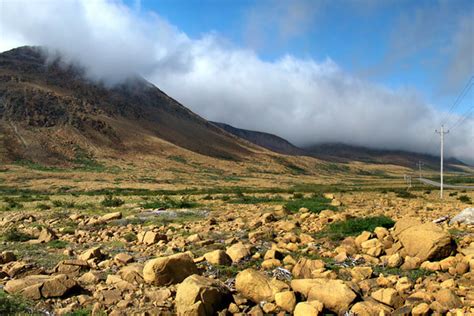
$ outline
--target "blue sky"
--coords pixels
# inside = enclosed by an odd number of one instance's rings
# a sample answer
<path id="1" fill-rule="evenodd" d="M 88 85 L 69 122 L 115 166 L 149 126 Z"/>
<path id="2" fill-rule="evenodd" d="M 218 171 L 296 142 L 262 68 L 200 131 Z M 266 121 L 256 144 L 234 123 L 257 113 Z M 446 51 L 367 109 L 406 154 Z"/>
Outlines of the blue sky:
<path id="1" fill-rule="evenodd" d="M 253 50 L 264 60 L 274 60 L 288 54 L 301 58 L 311 58 L 317 60 L 332 59 L 346 71 L 396 89 L 414 89 L 424 97 L 427 101 L 440 108 L 449 108 L 464 84 L 470 78 L 469 72 L 460 76 L 446 87 L 446 82 L 442 79 L 449 53 L 449 46 L 455 34 L 459 20 L 465 13 L 473 10 L 474 2 L 467 0 L 441 1 L 316 1 L 297 1 L 203 0 L 165 0 L 161 1 L 147 0 L 131 0 L 127 2 L 131 7 L 143 11 L 154 11 L 191 37 L 198 38 L 208 33 L 212 32 L 235 45 Z M 299 5 L 304 12 L 293 18 L 286 16 L 289 7 Z M 289 34 L 282 34 L 280 23 L 288 19 L 288 24 L 293 24 L 295 29 Z M 468 105 L 463 103 L 456 111 L 460 111 Z M 472 93 L 467 97 L 465 102 L 472 101 Z M 249 40 L 255 34 L 256 40 Z M 471 57 L 470 65 L 472 70 L 473 62 Z M 399 52 L 393 53 L 398 48 Z"/>

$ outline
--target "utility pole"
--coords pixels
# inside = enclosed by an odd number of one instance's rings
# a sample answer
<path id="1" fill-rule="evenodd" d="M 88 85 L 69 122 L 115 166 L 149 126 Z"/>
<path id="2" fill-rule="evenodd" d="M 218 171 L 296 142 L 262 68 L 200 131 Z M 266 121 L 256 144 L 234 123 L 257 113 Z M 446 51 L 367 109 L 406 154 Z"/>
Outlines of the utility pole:
<path id="1" fill-rule="evenodd" d="M 443 199 L 443 165 L 444 145 L 444 135 L 449 133 L 449 130 L 447 131 L 444 130 L 444 125 L 441 125 L 441 127 L 440 131 L 436 130 L 434 131 L 440 135 L 440 160 L 440 198 Z"/>
<path id="2" fill-rule="evenodd" d="M 422 177 L 422 166 L 425 164 L 421 161 L 420 160 L 417 164 L 417 165 L 419 168 L 419 179 L 423 178 Z"/>

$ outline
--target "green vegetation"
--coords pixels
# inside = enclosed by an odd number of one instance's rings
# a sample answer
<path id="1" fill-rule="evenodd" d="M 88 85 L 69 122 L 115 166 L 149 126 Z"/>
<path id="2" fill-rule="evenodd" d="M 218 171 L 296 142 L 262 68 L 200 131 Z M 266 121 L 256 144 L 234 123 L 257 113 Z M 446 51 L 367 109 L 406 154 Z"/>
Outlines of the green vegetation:
<path id="1" fill-rule="evenodd" d="M 405 276 L 409 278 L 410 280 L 415 281 L 419 278 L 422 277 L 422 278 L 427 276 L 433 274 L 434 272 L 426 270 L 420 268 L 406 271 L 399 268 L 391 268 L 379 266 L 375 266 L 374 269 L 374 274 L 378 276 L 378 275 L 382 274 L 387 275 L 392 275 Z"/>
<path id="2" fill-rule="evenodd" d="M 38 313 L 32 312 L 30 303 L 24 299 L 18 296 L 14 296 L 6 294 L 3 290 L 0 290 L 0 315 L 41 315 Z"/>
<path id="3" fill-rule="evenodd" d="M 34 239 L 34 237 L 30 235 L 20 231 L 16 228 L 12 228 L 3 233 L 2 239 L 5 241 L 16 242 L 22 242 Z"/>
<path id="4" fill-rule="evenodd" d="M 168 159 L 181 163 L 186 164 L 187 162 L 187 161 L 184 157 L 178 156 L 169 156 Z"/>
<path id="5" fill-rule="evenodd" d="M 122 205 L 125 203 L 122 199 L 114 197 L 112 196 L 114 195 L 108 194 L 110 195 L 106 195 L 105 198 L 101 201 L 101 205 L 105 207 L 117 207 Z"/>
<path id="6" fill-rule="evenodd" d="M 394 226 L 395 222 L 391 218 L 384 216 L 373 216 L 375 217 L 355 218 L 349 219 L 344 221 L 340 221 L 329 224 L 324 230 L 318 233 L 318 237 L 328 237 L 333 240 L 341 240 L 349 236 L 355 236 L 365 231 L 373 231 L 377 227 L 381 227 L 390 228 Z"/>
<path id="7" fill-rule="evenodd" d="M 53 240 L 49 242 L 46 245 L 50 248 L 58 249 L 62 249 L 66 248 L 69 244 L 67 241 L 59 240 Z"/>
<path id="8" fill-rule="evenodd" d="M 22 204 L 15 199 L 10 197 L 6 197 L 2 200 L 8 205 L 4 208 L 4 210 L 9 211 L 9 210 L 18 209 L 23 207 L 23 204 Z"/>
<path id="9" fill-rule="evenodd" d="M 72 208 L 76 207 L 75 202 L 71 201 L 54 200 L 52 201 L 51 201 L 54 207 Z"/>
<path id="10" fill-rule="evenodd" d="M 286 200 L 281 196 L 280 195 L 272 196 L 256 196 L 240 194 L 235 197 L 236 198 L 228 199 L 228 202 L 234 204 L 257 204 L 262 203 L 281 202 Z"/>
<path id="11" fill-rule="evenodd" d="M 128 242 L 132 242 L 137 240 L 137 237 L 135 233 L 129 232 L 127 233 L 122 237 Z"/>
<path id="12" fill-rule="evenodd" d="M 297 199 L 289 201 L 285 204 L 285 209 L 286 209 L 292 212 L 298 212 L 300 208 L 307 208 L 310 212 L 317 213 L 321 212 L 321 211 L 326 209 L 333 210 L 337 210 L 336 207 L 330 205 L 331 200 L 319 195 L 315 194 L 309 198 L 305 198 Z"/>
<path id="13" fill-rule="evenodd" d="M 392 191 L 395 192 L 396 196 L 400 198 L 410 199 L 412 198 L 416 198 L 416 195 L 415 195 L 410 192 L 406 190 L 398 189 L 400 190 L 396 190 Z"/>
<path id="14" fill-rule="evenodd" d="M 191 201 L 185 198 L 180 200 L 172 199 L 168 197 L 164 197 L 164 198 L 151 201 L 148 201 L 141 204 L 142 207 L 146 209 L 177 209 L 190 208 L 194 208 L 199 206 L 199 204 L 193 201 Z"/>
<path id="15" fill-rule="evenodd" d="M 458 200 L 463 203 L 470 204 L 472 204 L 472 201 L 470 197 L 466 195 L 462 195 L 458 197 Z"/>

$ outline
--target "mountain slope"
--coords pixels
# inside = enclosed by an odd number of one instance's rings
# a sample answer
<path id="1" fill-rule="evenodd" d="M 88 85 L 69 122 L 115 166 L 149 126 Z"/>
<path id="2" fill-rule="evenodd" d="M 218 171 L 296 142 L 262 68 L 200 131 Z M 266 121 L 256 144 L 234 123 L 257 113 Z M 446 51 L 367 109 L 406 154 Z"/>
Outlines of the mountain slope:
<path id="1" fill-rule="evenodd" d="M 278 136 L 273 134 L 255 131 L 240 129 L 224 123 L 214 122 L 210 122 L 213 124 L 236 136 L 246 140 L 257 145 L 275 152 L 287 155 L 304 155 L 305 151 L 295 146 L 286 140 Z"/>
<path id="2" fill-rule="evenodd" d="M 47 58 L 40 47 L 21 47 L 0 54 L 0 132 L 4 135 L 0 139 L 0 158 L 9 159 L 24 159 L 49 163 L 74 160 L 78 153 L 94 151 L 94 154 L 106 155 L 113 151 L 120 152 L 138 151 L 159 154 L 161 149 L 146 145 L 149 138 L 158 138 L 189 150 L 208 156 L 234 160 L 239 160 L 250 155 L 255 149 L 198 116 L 142 78 L 133 78 L 122 84 L 111 88 L 85 79 L 84 73 L 79 67 L 65 64 L 59 59 L 47 62 Z"/>

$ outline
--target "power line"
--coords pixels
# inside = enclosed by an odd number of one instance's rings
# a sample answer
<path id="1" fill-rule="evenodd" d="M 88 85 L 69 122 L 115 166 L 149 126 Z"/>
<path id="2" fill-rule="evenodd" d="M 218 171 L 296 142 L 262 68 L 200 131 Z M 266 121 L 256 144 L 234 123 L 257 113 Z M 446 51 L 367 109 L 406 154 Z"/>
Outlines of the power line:
<path id="1" fill-rule="evenodd" d="M 463 119 L 459 121 L 460 122 L 456 124 L 451 127 L 451 130 L 461 125 L 466 121 L 472 116 L 473 112 L 470 113 L 463 118 Z"/>
<path id="2" fill-rule="evenodd" d="M 458 96 L 455 101 L 449 109 L 448 112 L 444 118 L 442 125 L 444 125 L 449 121 L 450 117 L 449 117 L 452 113 L 452 112 L 456 107 L 456 106 L 460 104 L 460 103 L 464 98 L 467 93 L 474 84 L 474 75 L 472 75 L 469 79 L 464 87 Z"/>
<path id="3" fill-rule="evenodd" d="M 458 119 L 450 128 L 451 130 L 460 125 L 466 121 L 472 113 L 468 113 L 473 109 L 474 109 L 474 105 L 471 106 L 471 107 L 467 109 L 465 113 L 461 115 Z"/>
<path id="4" fill-rule="evenodd" d="M 444 146 L 444 135 L 449 133 L 449 129 L 448 131 L 445 131 L 444 127 L 442 124 L 441 127 L 440 131 L 435 130 L 435 133 L 438 133 L 440 136 L 440 182 L 440 198 L 443 199 L 443 166 Z"/>

